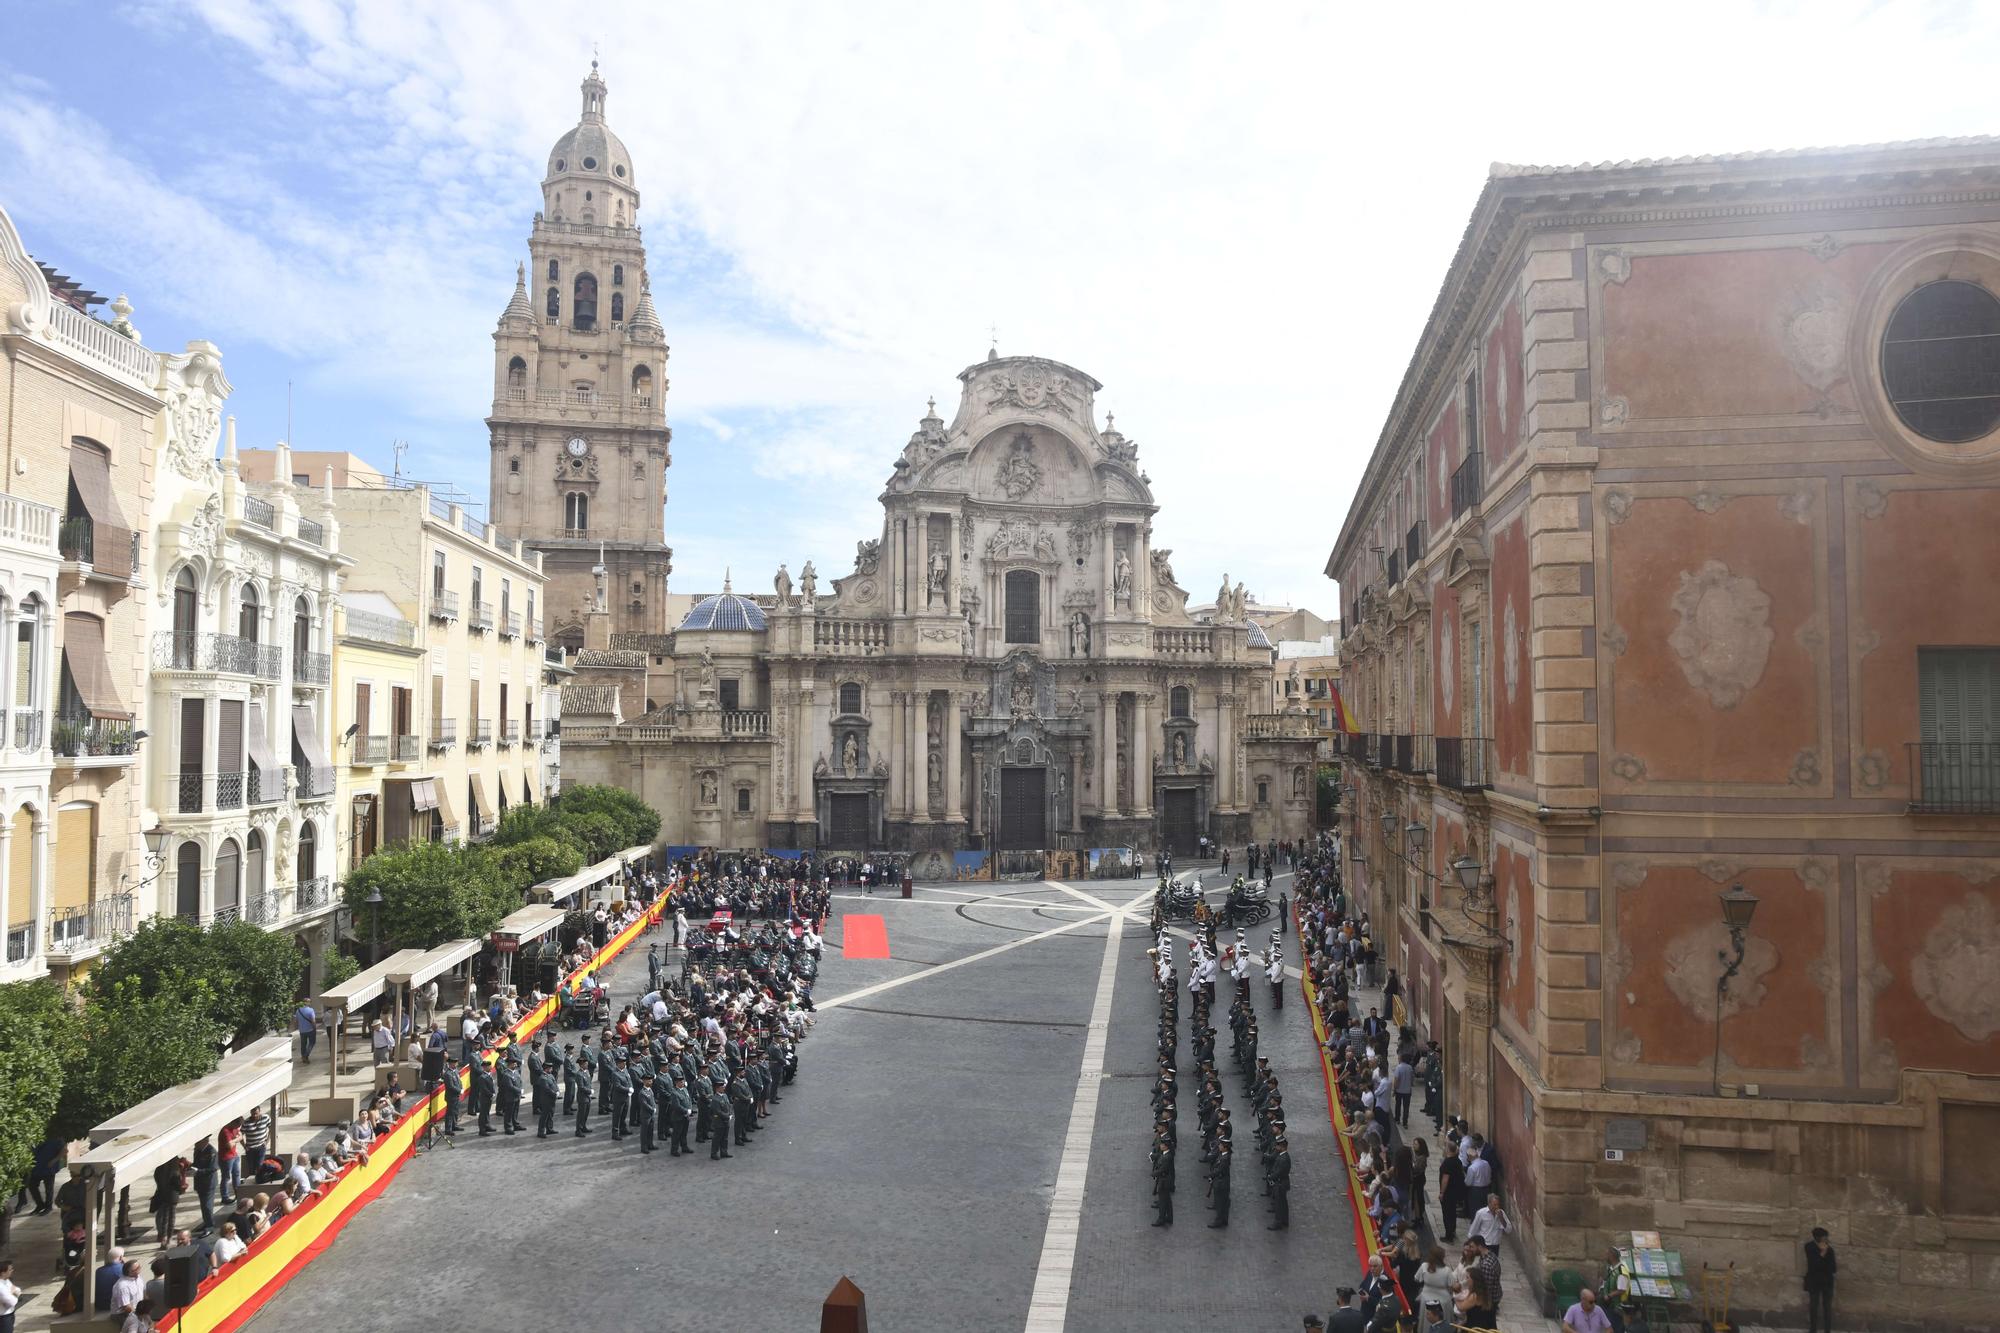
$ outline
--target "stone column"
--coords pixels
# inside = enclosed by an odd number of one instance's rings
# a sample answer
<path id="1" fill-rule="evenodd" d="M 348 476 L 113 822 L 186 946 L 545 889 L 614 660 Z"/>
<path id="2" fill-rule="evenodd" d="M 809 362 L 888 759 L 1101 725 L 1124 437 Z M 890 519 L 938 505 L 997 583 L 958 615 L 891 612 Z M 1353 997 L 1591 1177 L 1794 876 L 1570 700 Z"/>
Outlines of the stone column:
<path id="1" fill-rule="evenodd" d="M 961 696 L 956 690 L 947 692 L 944 777 L 947 819 L 955 821 L 963 818 L 961 771 Z"/>
<path id="2" fill-rule="evenodd" d="M 902 547 L 903 524 L 899 516 L 892 515 L 888 524 L 886 547 L 884 557 L 889 569 L 890 597 L 890 608 L 892 615 L 905 609 L 903 600 L 904 570 Z"/>
<path id="3" fill-rule="evenodd" d="M 201 809 L 210 812 L 216 811 L 220 776 L 219 765 L 219 693 L 209 691 L 204 697 L 202 772 L 204 776 L 204 790 L 200 795 Z M 338 699 L 329 700 L 329 711 L 337 707 Z M 358 745 L 364 737 L 358 732 L 352 744 Z M 371 727 L 373 705 L 371 701 Z"/>
<path id="4" fill-rule="evenodd" d="M 949 564 L 946 592 L 946 609 L 953 615 L 959 614 L 958 577 L 958 565 L 960 558 L 960 515 L 956 511 L 949 516 L 949 547 L 947 553 Z"/>
<path id="5" fill-rule="evenodd" d="M 1155 736 L 1155 722 L 1153 707 L 1155 696 L 1152 692 L 1144 691 L 1135 694 L 1133 760 L 1133 811 L 1136 816 L 1149 818 L 1152 813 L 1152 753 Z"/>
<path id="6" fill-rule="evenodd" d="M 912 515 L 912 521 L 916 526 L 916 557 L 912 574 L 912 610 L 918 613 L 928 612 L 929 525 L 927 512 L 919 511 Z"/>
<path id="7" fill-rule="evenodd" d="M 1107 691 L 1099 697 L 1099 716 L 1098 809 L 1102 817 L 1115 817 L 1118 811 L 1118 799 L 1116 757 L 1116 718 L 1117 694 Z"/>
<path id="8" fill-rule="evenodd" d="M 885 794 L 887 809 L 892 817 L 902 810 L 908 783 L 908 769 L 904 761 L 904 740 L 903 691 L 891 691 L 888 712 L 888 734 L 883 744 L 883 752 L 891 757 L 890 775 Z"/>
<path id="9" fill-rule="evenodd" d="M 927 693 L 913 689 L 905 696 L 906 738 L 911 777 L 908 787 L 908 818 L 919 821 L 928 819 L 927 720 Z"/>

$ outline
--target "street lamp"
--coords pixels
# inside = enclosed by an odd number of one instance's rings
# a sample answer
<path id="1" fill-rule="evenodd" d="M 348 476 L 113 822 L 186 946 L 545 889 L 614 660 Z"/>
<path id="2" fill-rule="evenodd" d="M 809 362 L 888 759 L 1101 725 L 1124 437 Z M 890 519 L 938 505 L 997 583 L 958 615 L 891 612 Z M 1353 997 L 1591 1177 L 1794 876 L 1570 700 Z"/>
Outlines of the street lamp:
<path id="1" fill-rule="evenodd" d="M 1385 812 L 1380 818 L 1381 827 L 1385 844 L 1393 844 L 1394 837 L 1397 826 L 1397 820 L 1394 812 Z"/>
<path id="2" fill-rule="evenodd" d="M 1466 851 L 1449 864 L 1467 898 L 1477 898 L 1481 864 Z"/>
<path id="3" fill-rule="evenodd" d="M 1718 959 L 1723 969 L 1718 976 L 1715 1008 L 1712 1088 L 1714 1095 L 1720 1096 L 1719 1062 L 1723 1008 L 1729 983 L 1740 970 L 1746 955 L 1745 935 L 1760 900 L 1747 892 L 1739 882 L 1718 896 L 1724 923 L 1730 936 L 1731 950 L 1718 950 Z"/>
<path id="4" fill-rule="evenodd" d="M 1404 829 L 1407 845 L 1414 856 L 1421 857 L 1427 848 L 1429 832 L 1428 826 L 1413 820 Z"/>
<path id="5" fill-rule="evenodd" d="M 380 962 L 379 913 L 383 900 L 378 887 L 371 885 L 370 891 L 364 902 L 369 909 L 370 921 L 370 962 L 372 966 Z"/>

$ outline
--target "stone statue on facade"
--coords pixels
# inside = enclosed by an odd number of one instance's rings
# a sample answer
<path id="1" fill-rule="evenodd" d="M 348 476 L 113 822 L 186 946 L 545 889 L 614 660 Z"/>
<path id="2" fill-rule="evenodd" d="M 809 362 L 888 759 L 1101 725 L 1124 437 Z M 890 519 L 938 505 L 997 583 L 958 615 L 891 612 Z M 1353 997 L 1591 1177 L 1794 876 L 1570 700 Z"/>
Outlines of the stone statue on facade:
<path id="1" fill-rule="evenodd" d="M 854 734 L 850 733 L 845 738 L 842 754 L 842 763 L 843 771 L 851 776 L 857 773 L 859 766 L 859 750 L 857 740 Z"/>
<path id="2" fill-rule="evenodd" d="M 808 607 L 812 606 L 815 598 L 817 577 L 813 562 L 808 559 L 802 569 L 799 582 L 801 598 Z"/>
<path id="3" fill-rule="evenodd" d="M 1156 583 L 1164 585 L 1174 585 L 1174 575 L 1170 562 L 1171 549 L 1156 549 L 1151 552 L 1154 579 Z"/>
<path id="4" fill-rule="evenodd" d="M 946 600 L 950 574 L 950 556 L 942 549 L 933 549 L 930 554 L 928 566 L 928 599 L 933 602 Z"/>
<path id="5" fill-rule="evenodd" d="M 1032 716 L 1036 710 L 1035 690 L 1032 670 L 1025 661 L 1017 661 L 1014 671 L 1011 690 L 1012 712 L 1017 715 Z"/>
<path id="6" fill-rule="evenodd" d="M 824 755 L 819 755 L 815 761 L 813 772 L 815 777 L 823 777 L 829 774 L 830 768 Z"/>
<path id="7" fill-rule="evenodd" d="M 1122 606 L 1129 606 L 1131 598 L 1132 568 L 1130 559 L 1121 551 L 1115 558 L 1113 570 L 1113 595 L 1115 603 Z"/>
<path id="8" fill-rule="evenodd" d="M 715 773 L 711 770 L 703 770 L 700 779 L 700 797 L 702 805 L 711 806 L 717 804 L 719 797 L 719 785 Z"/>
<path id="9" fill-rule="evenodd" d="M 715 693 L 715 669 L 711 651 L 705 644 L 701 650 L 696 664 L 695 679 L 698 700 L 704 703 L 712 701 Z"/>
<path id="10" fill-rule="evenodd" d="M 863 575 L 872 575 L 876 573 L 879 563 L 880 539 L 867 539 L 857 542 L 856 571 Z"/>
<path id="11" fill-rule="evenodd" d="M 1187 755 L 1187 750 L 1185 734 L 1177 732 L 1174 737 L 1172 749 L 1172 760 L 1173 766 L 1177 771 L 1185 766 Z"/>
<path id="12" fill-rule="evenodd" d="M 934 795 L 942 792 L 942 757 L 933 749 L 928 755 L 928 777 L 929 791 Z"/>
<path id="13" fill-rule="evenodd" d="M 1239 622 L 1246 620 L 1248 595 L 1245 586 L 1242 582 L 1238 582 L 1235 586 L 1232 596 L 1232 620 Z"/>
<path id="14" fill-rule="evenodd" d="M 780 607 L 786 606 L 791 602 L 793 587 L 791 578 L 785 564 L 781 562 L 774 579 L 774 587 Z"/>
<path id="15" fill-rule="evenodd" d="M 1070 649 L 1072 656 L 1085 657 L 1090 654 L 1090 625 L 1088 616 L 1080 609 L 1072 613 L 1069 624 Z"/>
<path id="16" fill-rule="evenodd" d="M 1230 579 L 1226 571 L 1216 597 L 1215 618 L 1218 623 L 1227 623 L 1232 619 L 1231 612 L 1232 599 Z"/>

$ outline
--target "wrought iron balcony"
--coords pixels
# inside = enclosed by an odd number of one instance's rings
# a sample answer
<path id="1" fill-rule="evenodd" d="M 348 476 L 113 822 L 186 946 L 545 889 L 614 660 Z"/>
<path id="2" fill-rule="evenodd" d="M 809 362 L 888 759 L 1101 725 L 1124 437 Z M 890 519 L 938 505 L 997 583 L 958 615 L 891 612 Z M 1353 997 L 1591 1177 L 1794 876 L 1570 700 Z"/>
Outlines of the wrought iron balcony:
<path id="1" fill-rule="evenodd" d="M 428 741 L 430 749 L 440 751 L 450 750 L 457 742 L 457 731 L 455 718 L 438 718 L 433 720 Z"/>
<path id="2" fill-rule="evenodd" d="M 242 911 L 243 919 L 256 926 L 267 927 L 277 924 L 283 915 L 283 898 L 278 891 L 271 889 L 253 892 L 244 900 Z"/>
<path id="3" fill-rule="evenodd" d="M 249 800 L 252 805 L 267 805 L 281 802 L 287 797 L 289 771 L 283 767 L 267 770 L 252 767 L 249 771 Z"/>
<path id="4" fill-rule="evenodd" d="M 499 627 L 499 635 L 504 639 L 514 639 L 520 636 L 522 618 L 519 612 L 508 612 L 502 616 Z"/>
<path id="5" fill-rule="evenodd" d="M 1396 734 L 1391 738 L 1393 742 L 1393 752 L 1386 764 L 1399 772 L 1416 775 L 1430 771 L 1433 738 L 1426 734 Z"/>
<path id="6" fill-rule="evenodd" d="M 130 757 L 136 754 L 135 730 L 129 722 L 87 717 L 59 718 L 50 744 L 56 756 L 70 758 L 105 758 Z"/>
<path id="7" fill-rule="evenodd" d="M 69 955 L 102 948 L 120 938 L 132 934 L 135 928 L 135 897 L 131 892 L 101 897 L 89 904 L 53 909 L 49 915 L 46 948 L 49 953 Z"/>
<path id="8" fill-rule="evenodd" d="M 1424 541 L 1423 525 L 1420 521 L 1411 525 L 1406 535 L 1404 546 L 1405 565 L 1413 573 L 1422 560 Z"/>
<path id="9" fill-rule="evenodd" d="M 1439 786 L 1459 790 L 1476 790 L 1491 787 L 1493 744 L 1491 739 L 1474 737 L 1440 737 L 1435 740 L 1435 778 Z"/>
<path id="10" fill-rule="evenodd" d="M 386 763 L 389 757 L 390 739 L 387 735 L 357 735 L 352 744 L 353 763 L 357 765 L 369 765 Z"/>
<path id="11" fill-rule="evenodd" d="M 471 604 L 468 622 L 469 629 L 483 632 L 492 630 L 494 623 L 493 603 L 475 600 Z"/>
<path id="12" fill-rule="evenodd" d="M 1453 472 L 1450 481 L 1450 501 L 1452 518 L 1456 519 L 1479 504 L 1483 494 L 1482 454 L 1477 450 L 1472 450 Z"/>
<path id="13" fill-rule="evenodd" d="M 457 593 L 439 589 L 433 589 L 430 602 L 429 615 L 431 619 L 446 622 L 456 620 L 459 616 L 460 601 Z"/>
<path id="14" fill-rule="evenodd" d="M 324 526 L 318 522 L 307 519 L 302 516 L 298 519 L 297 532 L 298 538 L 303 542 L 324 548 L 325 543 Z"/>
<path id="15" fill-rule="evenodd" d="M 246 772 L 217 773 L 185 771 L 174 775 L 176 794 L 175 808 L 179 814 L 193 815 L 243 809 L 248 784 Z"/>
<path id="16" fill-rule="evenodd" d="M 1907 745 L 1910 774 L 1910 810 L 1916 813 L 1983 814 L 2000 813 L 2000 742 L 1914 742 Z"/>
<path id="17" fill-rule="evenodd" d="M 467 739 L 468 748 L 486 748 L 491 746 L 493 741 L 493 723 L 489 720 L 481 719 L 470 723 Z"/>
<path id="18" fill-rule="evenodd" d="M 1401 581 L 1402 575 L 1401 551 L 1393 550 L 1388 553 L 1386 560 L 1386 582 L 1393 587 Z"/>
<path id="19" fill-rule="evenodd" d="M 12 743 L 14 750 L 31 751 L 40 749 L 43 743 L 46 725 L 46 711 L 39 709 L 17 709 L 13 711 L 12 728 Z"/>
<path id="20" fill-rule="evenodd" d="M 88 572 L 129 580 L 135 572 L 133 530 L 97 523 L 87 515 L 73 515 L 64 520 L 58 532 L 58 555 L 63 562 L 89 567 Z"/>
<path id="21" fill-rule="evenodd" d="M 394 739 L 394 758 L 396 762 L 403 763 L 413 762 L 419 759 L 424 751 L 419 737 L 412 735 L 396 735 Z"/>
<path id="22" fill-rule="evenodd" d="M 327 875 L 298 880 L 294 890 L 295 913 L 303 914 L 319 910 L 331 903 L 331 880 Z"/>
<path id="23" fill-rule="evenodd" d="M 350 609 L 346 614 L 346 628 L 349 636 L 371 642 L 401 647 L 412 647 L 415 643 L 415 626 L 409 621 L 396 617 Z"/>
<path id="24" fill-rule="evenodd" d="M 519 744 L 520 734 L 520 722 L 515 719 L 507 719 L 501 722 L 500 739 L 499 743 L 503 747 L 514 747 Z"/>
<path id="25" fill-rule="evenodd" d="M 154 635 L 152 661 L 154 669 L 187 672 L 209 672 L 250 676 L 269 681 L 281 679 L 284 653 L 277 645 L 269 645 L 231 635 L 201 632 L 162 631 Z"/>
<path id="26" fill-rule="evenodd" d="M 293 655 L 293 684 L 300 686 L 327 686 L 330 681 L 331 654 L 296 650 Z"/>
<path id="27" fill-rule="evenodd" d="M 526 623 L 526 630 L 529 641 L 535 643 L 543 642 L 544 638 L 543 621 L 537 617 L 529 619 Z"/>
<path id="28" fill-rule="evenodd" d="M 297 800 L 321 799 L 332 796 L 335 786 L 335 769 L 331 766 L 294 765 L 294 795 Z"/>
<path id="29" fill-rule="evenodd" d="M 270 502 L 254 495 L 245 495 L 243 499 L 243 517 L 245 521 L 269 530 L 274 530 L 276 525 L 275 508 Z"/>

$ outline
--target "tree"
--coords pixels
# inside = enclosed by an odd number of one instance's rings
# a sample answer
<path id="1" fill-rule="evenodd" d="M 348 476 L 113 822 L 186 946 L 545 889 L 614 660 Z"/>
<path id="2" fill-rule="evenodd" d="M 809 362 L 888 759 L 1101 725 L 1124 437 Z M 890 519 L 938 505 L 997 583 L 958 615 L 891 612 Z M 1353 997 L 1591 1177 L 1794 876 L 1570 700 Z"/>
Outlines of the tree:
<path id="1" fill-rule="evenodd" d="M 569 838 L 542 835 L 528 838 L 495 850 L 491 856 L 510 886 L 522 890 L 549 879 L 575 874 L 584 865 L 584 855 Z"/>
<path id="2" fill-rule="evenodd" d="M 290 940 L 241 921 L 203 926 L 176 918 L 151 918 L 109 951 L 90 983 L 95 990 L 108 991 L 130 978 L 144 995 L 156 994 L 175 977 L 205 982 L 211 999 L 208 1014 L 225 1025 L 234 1041 L 242 1043 L 285 1026 L 304 969 L 304 960 Z"/>
<path id="3" fill-rule="evenodd" d="M 212 1016 L 219 1000 L 206 980 L 178 971 L 145 981 L 131 974 L 109 983 L 94 978 L 83 1014 L 80 1064 L 63 1086 L 57 1128 L 64 1138 L 80 1137 L 93 1125 L 164 1090 L 206 1075 L 215 1068 L 231 1032 L 225 1022 Z"/>
<path id="4" fill-rule="evenodd" d="M 46 1137 L 60 1105 L 67 1073 L 73 1069 L 81 1050 L 81 1021 L 69 996 L 55 983 L 45 979 L 0 985 L 0 1068 L 7 1072 L 0 1080 L 0 1200 L 20 1190 L 31 1167 L 33 1148 Z"/>
<path id="5" fill-rule="evenodd" d="M 596 859 L 627 847 L 650 844 L 657 838 L 660 827 L 660 813 L 622 788 L 590 783 L 565 789 L 550 808 L 566 819 L 595 814 L 609 816 L 616 831 L 616 844 Z"/>
<path id="6" fill-rule="evenodd" d="M 513 805 L 501 814 L 491 841 L 492 845 L 506 847 L 536 838 L 555 836 L 561 830 L 562 820 L 554 808 L 547 805 Z"/>
<path id="7" fill-rule="evenodd" d="M 591 812 L 571 815 L 566 818 L 565 827 L 582 845 L 585 858 L 592 863 L 602 860 L 631 845 L 625 841 L 617 819 L 608 813 Z"/>
<path id="8" fill-rule="evenodd" d="M 379 851 L 351 871 L 342 891 L 359 930 L 370 929 L 368 898 L 371 891 L 380 892 L 380 931 L 387 947 L 428 949 L 452 940 L 487 935 L 520 901 L 518 889 L 510 883 L 492 855 L 482 848 L 429 842 L 416 842 Z"/>

